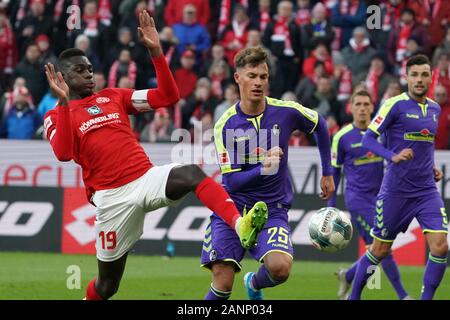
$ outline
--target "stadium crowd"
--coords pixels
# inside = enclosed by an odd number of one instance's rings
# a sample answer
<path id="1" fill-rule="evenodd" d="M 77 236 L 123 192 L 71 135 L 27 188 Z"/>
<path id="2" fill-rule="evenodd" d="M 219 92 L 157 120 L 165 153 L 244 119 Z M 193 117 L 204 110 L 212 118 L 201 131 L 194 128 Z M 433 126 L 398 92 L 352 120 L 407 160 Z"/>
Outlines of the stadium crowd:
<path id="1" fill-rule="evenodd" d="M 241 48 L 260 45 L 269 50 L 271 65 L 270 97 L 296 101 L 316 110 L 326 118 L 331 136 L 352 119 L 349 108 L 349 98 L 354 90 L 364 87 L 371 93 L 377 109 L 385 100 L 402 92 L 405 85 L 405 65 L 407 58 L 416 53 L 424 53 L 433 60 L 433 80 L 428 96 L 441 104 L 442 110 L 436 142 L 436 149 L 449 149 L 450 115 L 450 0 L 392 0 L 374 1 L 352 0 L 296 0 L 291 1 L 259 0 L 17 0 L 0 0 L 0 138 L 15 139 L 43 139 L 43 115 L 55 106 L 57 99 L 50 93 L 44 72 L 44 63 L 51 62 L 56 64 L 59 53 L 70 46 L 83 50 L 93 65 L 97 89 L 112 87 L 144 89 L 156 87 L 156 77 L 149 55 L 137 36 L 137 13 L 146 8 L 155 19 L 164 52 L 172 70 L 180 91 L 181 99 L 173 108 L 129 116 L 137 139 L 143 142 L 170 142 L 173 130 L 181 127 L 190 131 L 211 129 L 224 111 L 239 99 L 238 89 L 233 79 L 233 58 Z M 293 133 L 290 145 L 313 145 L 315 140 L 300 133 Z M 369 5 L 378 5 L 373 17 L 366 12 Z"/>

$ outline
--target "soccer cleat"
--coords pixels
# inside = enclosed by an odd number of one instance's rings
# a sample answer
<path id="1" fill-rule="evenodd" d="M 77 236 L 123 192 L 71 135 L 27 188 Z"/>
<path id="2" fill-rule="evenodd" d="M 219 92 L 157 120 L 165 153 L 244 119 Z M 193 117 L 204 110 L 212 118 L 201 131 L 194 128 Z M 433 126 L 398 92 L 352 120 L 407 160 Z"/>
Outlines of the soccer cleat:
<path id="1" fill-rule="evenodd" d="M 339 268 L 335 273 L 338 279 L 339 283 L 339 287 L 337 295 L 340 300 L 347 300 L 349 291 L 351 284 L 348 283 L 345 276 L 347 271 L 347 269 Z"/>
<path id="2" fill-rule="evenodd" d="M 268 209 L 266 203 L 259 201 L 253 207 L 250 211 L 246 212 L 246 210 L 244 207 L 243 217 L 239 219 L 237 227 L 238 233 L 241 243 L 244 248 L 249 249 L 256 245 L 258 236 L 267 221 L 268 217 Z"/>
<path id="3" fill-rule="evenodd" d="M 244 285 L 246 289 L 249 300 L 263 300 L 263 294 L 261 290 L 257 290 L 253 289 L 253 287 L 251 283 L 252 277 L 254 276 L 254 272 L 248 272 L 244 277 Z"/>

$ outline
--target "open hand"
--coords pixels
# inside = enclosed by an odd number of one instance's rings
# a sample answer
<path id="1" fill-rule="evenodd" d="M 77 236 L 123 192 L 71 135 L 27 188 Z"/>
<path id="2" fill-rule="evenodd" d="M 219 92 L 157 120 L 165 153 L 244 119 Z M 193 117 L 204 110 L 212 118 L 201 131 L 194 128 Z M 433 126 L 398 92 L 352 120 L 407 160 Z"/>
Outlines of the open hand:
<path id="1" fill-rule="evenodd" d="M 156 57 L 162 54 L 158 31 L 156 30 L 154 19 L 150 16 L 146 10 L 143 10 L 139 15 L 139 25 L 138 30 L 140 41 L 150 50 L 152 57 Z"/>
<path id="2" fill-rule="evenodd" d="M 49 86 L 53 94 L 61 100 L 67 100 L 69 97 L 69 88 L 62 76 L 61 72 L 55 72 L 55 69 L 53 64 L 52 63 L 48 63 L 43 67 L 45 68 L 45 72 Z"/>

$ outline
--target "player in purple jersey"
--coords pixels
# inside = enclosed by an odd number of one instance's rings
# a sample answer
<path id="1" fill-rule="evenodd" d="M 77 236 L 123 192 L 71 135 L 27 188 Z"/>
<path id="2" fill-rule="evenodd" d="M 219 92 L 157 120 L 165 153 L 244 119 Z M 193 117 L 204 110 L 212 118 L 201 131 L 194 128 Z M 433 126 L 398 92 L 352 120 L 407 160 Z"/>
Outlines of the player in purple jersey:
<path id="1" fill-rule="evenodd" d="M 266 96 L 269 83 L 269 71 L 266 52 L 260 46 L 243 50 L 235 58 L 236 72 L 233 77 L 239 86 L 241 100 L 227 110 L 215 125 L 214 132 L 216 149 L 222 176 L 223 184 L 238 208 L 249 208 L 259 199 L 267 204 L 269 213 L 268 220 L 259 236 L 257 246 L 250 250 L 251 255 L 263 264 L 256 273 L 248 273 L 243 277 L 249 298 L 253 300 L 263 299 L 261 289 L 278 285 L 286 281 L 292 268 L 293 250 L 288 222 L 288 213 L 293 197 L 292 187 L 288 172 L 288 142 L 291 134 L 296 128 L 308 133 L 314 133 L 319 149 L 322 163 L 321 194 L 322 199 L 328 199 L 334 191 L 334 184 L 332 174 L 329 137 L 326 122 L 318 113 L 295 102 L 277 100 Z M 212 283 L 205 299 L 213 300 L 230 298 L 235 274 L 241 270 L 240 262 L 245 253 L 232 229 L 213 214 L 205 235 L 201 260 L 202 266 L 212 270 Z"/>
<path id="2" fill-rule="evenodd" d="M 440 106 L 426 96 L 432 79 L 431 63 L 425 55 L 415 55 L 406 62 L 408 91 L 386 101 L 375 116 L 363 138 L 364 147 L 388 160 L 387 168 L 376 203 L 376 218 L 371 233 L 374 240 L 367 253 L 359 259 L 352 290 L 349 299 L 360 299 L 362 290 L 371 274 L 370 270 L 377 265 L 390 253 L 391 247 L 397 235 L 407 229 L 413 218 L 418 220 L 427 241 L 430 251 L 423 279 L 422 300 L 431 300 L 444 275 L 447 264 L 448 245 L 447 241 L 448 225 L 446 210 L 435 183 L 441 179 L 443 174 L 434 165 L 434 140 L 437 129 L 437 123 L 440 113 Z M 379 144 L 376 139 L 382 133 L 386 139 L 386 147 Z"/>
<path id="3" fill-rule="evenodd" d="M 374 226 L 376 200 L 383 176 L 383 158 L 362 147 L 362 138 L 369 125 L 371 120 L 370 116 L 374 109 L 373 103 L 370 94 L 365 90 L 361 90 L 354 93 L 351 98 L 351 110 L 354 122 L 342 128 L 333 138 L 332 149 L 332 160 L 334 181 L 337 190 L 341 176 L 341 168 L 343 168 L 346 177 L 345 196 L 345 206 L 350 213 L 353 222 L 368 247 L 374 239 L 370 236 L 370 228 Z M 382 262 L 382 267 L 400 299 L 410 299 L 401 282 L 398 268 L 391 253 Z M 340 285 L 338 293 L 338 297 L 342 300 L 346 299 L 356 271 L 357 264 L 356 261 L 348 270 L 339 268 L 337 274 Z M 336 207 L 336 193 L 328 202 L 328 206 Z"/>

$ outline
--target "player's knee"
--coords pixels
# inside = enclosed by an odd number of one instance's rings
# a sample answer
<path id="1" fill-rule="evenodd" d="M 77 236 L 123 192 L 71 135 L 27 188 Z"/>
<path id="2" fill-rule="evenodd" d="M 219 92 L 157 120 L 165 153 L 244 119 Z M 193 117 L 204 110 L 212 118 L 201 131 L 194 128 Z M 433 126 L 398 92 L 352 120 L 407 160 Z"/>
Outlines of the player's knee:
<path id="1" fill-rule="evenodd" d="M 191 164 L 183 166 L 183 175 L 185 179 L 184 179 L 186 184 L 188 184 L 191 189 L 195 188 L 206 176 L 206 175 L 203 171 L 198 165 L 194 164 Z"/>
<path id="2" fill-rule="evenodd" d="M 390 247 L 385 246 L 381 245 L 381 246 L 372 245 L 370 249 L 370 251 L 377 259 L 381 260 L 388 256 L 390 253 L 391 252 Z"/>
<path id="3" fill-rule="evenodd" d="M 231 291 L 233 286 L 235 272 L 234 267 L 233 267 L 226 265 L 216 265 L 212 268 L 212 272 L 214 288 L 221 291 Z"/>
<path id="4" fill-rule="evenodd" d="M 98 293 L 101 297 L 105 299 L 109 299 L 111 297 L 116 293 L 117 293 L 119 286 L 119 282 L 114 280 L 103 280 L 97 282 L 96 289 Z"/>
<path id="5" fill-rule="evenodd" d="M 272 278 L 276 281 L 282 283 L 280 282 L 285 282 L 288 278 L 290 274 L 291 267 L 291 263 L 286 261 L 279 261 L 281 262 L 274 263 L 269 266 L 269 272 Z"/>
<path id="6" fill-rule="evenodd" d="M 446 256 L 448 253 L 448 243 L 446 238 L 443 238 L 438 241 L 434 241 L 434 242 L 430 244 L 430 251 L 433 256 Z"/>

